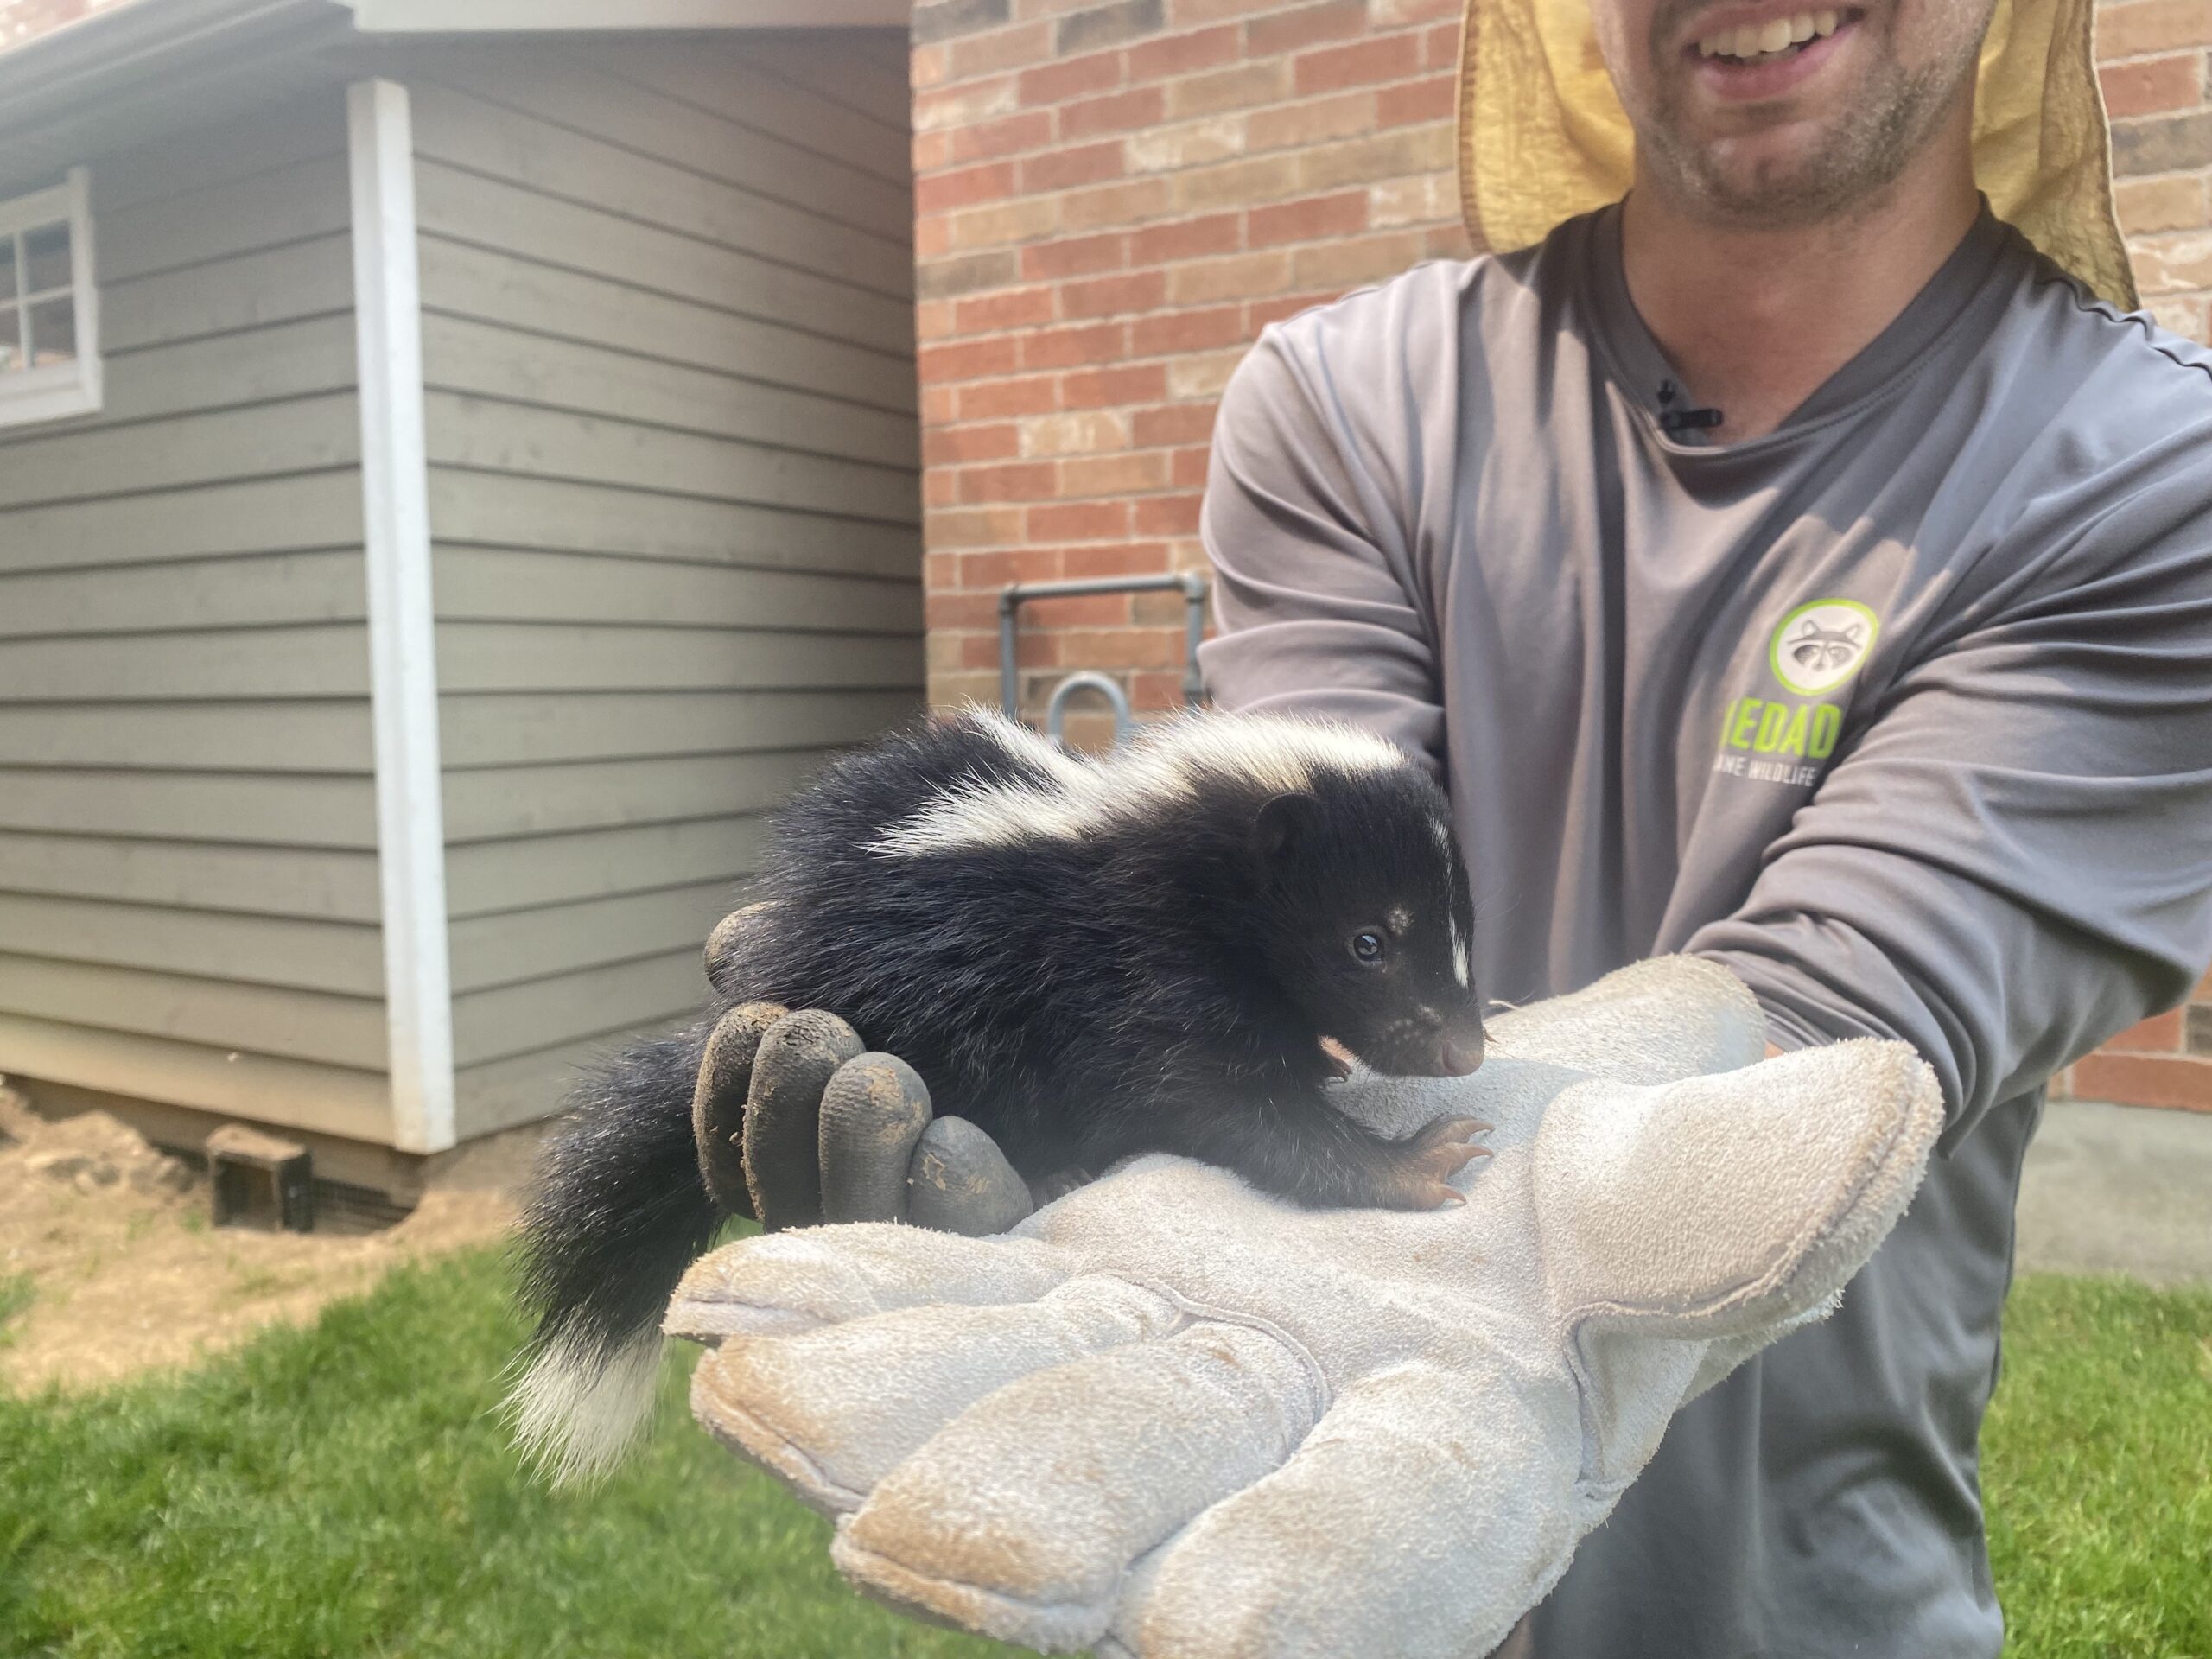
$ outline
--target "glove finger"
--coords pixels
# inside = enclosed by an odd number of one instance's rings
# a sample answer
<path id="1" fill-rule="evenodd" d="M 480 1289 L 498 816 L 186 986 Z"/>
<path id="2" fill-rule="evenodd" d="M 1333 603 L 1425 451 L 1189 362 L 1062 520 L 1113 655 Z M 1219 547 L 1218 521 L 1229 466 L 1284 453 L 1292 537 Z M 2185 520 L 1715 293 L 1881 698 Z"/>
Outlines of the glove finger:
<path id="1" fill-rule="evenodd" d="M 1702 1338 L 1745 1335 L 1816 1306 L 1841 1288 L 1888 1231 L 1915 1192 L 1943 1119 L 1942 1094 L 1930 1068 L 1905 1044 L 1859 1039 L 1807 1049 L 1734 1071 L 1644 1090 L 1588 1081 L 1560 1094 L 1547 1113 L 1535 1145 L 1531 1180 L 1552 1299 L 1569 1320 L 1637 1324 L 1644 1332 Z"/>
<path id="2" fill-rule="evenodd" d="M 766 1230 L 816 1225 L 822 1221 L 822 1189 L 819 1155 L 819 1116 L 823 1092 L 837 1067 L 861 1054 L 864 1046 L 849 1024 L 823 1010 L 804 1009 L 787 1014 L 766 1029 L 753 1061 L 743 1129 L 744 1166 L 754 1213 Z"/>
<path id="3" fill-rule="evenodd" d="M 1447 1368 L 1427 1363 L 1394 1369 L 1349 1389 L 1281 1468 L 1216 1504 L 1128 1576 L 1105 1653 L 1168 1659 L 1333 1659 L 1346 1654 L 1387 1652 L 1414 1659 L 1488 1653 L 1563 1571 L 1578 1533 L 1573 1477 L 1580 1431 L 1571 1393 L 1529 1393 L 1501 1364 L 1479 1360 Z"/>
<path id="4" fill-rule="evenodd" d="M 1554 1064 L 1624 1082 L 1650 1084 L 1751 1065 L 1763 1058 L 1766 1039 L 1764 1014 L 1748 985 L 1719 964 L 1691 956 L 1654 957 L 1617 970 L 1580 991 L 1545 1000 L 1494 1018 L 1486 1024 L 1491 1052 L 1523 1060 Z"/>
<path id="5" fill-rule="evenodd" d="M 918 1141 L 931 1122 L 931 1108 L 928 1088 L 912 1068 L 893 1055 L 871 1051 L 842 1065 L 831 1077 L 822 1095 L 818 1135 L 824 1222 L 893 1222 L 906 1219 L 908 1171 Z"/>
<path id="6" fill-rule="evenodd" d="M 751 1217 L 755 1214 L 745 1175 L 742 1147 L 743 1122 L 753 1064 L 764 1033 L 787 1012 L 780 1004 L 751 1001 L 725 1012 L 709 1036 L 696 1084 L 692 1113 L 695 1143 L 702 1176 L 713 1199 L 721 1210 Z"/>
<path id="7" fill-rule="evenodd" d="M 1202 1319 L 1163 1339 L 1138 1342 L 1014 1380 L 982 1398 L 887 1473 L 836 1534 L 832 1559 L 859 1584 L 896 1605 L 1001 1638 L 1059 1651 L 1090 1646 L 1106 1632 L 1127 1567 L 1205 1509 L 1278 1467 L 1319 1416 L 1325 1393 L 1311 1360 L 1282 1337 L 1258 1326 Z"/>
<path id="8" fill-rule="evenodd" d="M 976 1237 L 1007 1231 L 1031 1213 L 1034 1207 L 1029 1188 L 988 1134 L 966 1119 L 948 1116 L 932 1121 L 922 1132 L 909 1166 L 906 1192 L 908 1220 L 917 1225 Z"/>
<path id="9" fill-rule="evenodd" d="M 693 1375 L 693 1413 L 716 1437 L 780 1477 L 806 1502 L 832 1514 L 855 1509 L 882 1477 L 978 1400 L 1022 1376 L 1171 1331 L 1181 1321 L 1173 1306 L 1154 1293 L 1115 1279 L 1087 1278 L 1052 1290 L 1033 1302 L 991 1306 L 932 1306 L 907 1308 L 779 1338 L 729 1343 L 702 1359 Z"/>
<path id="10" fill-rule="evenodd" d="M 710 983 L 728 997 L 749 1000 L 752 994 L 743 983 L 745 941 L 765 926 L 772 912 L 772 906 L 765 902 L 747 906 L 725 916 L 711 931 L 704 950 L 704 968 Z"/>
<path id="11" fill-rule="evenodd" d="M 788 1232 L 732 1243 L 693 1263 L 674 1293 L 663 1328 L 668 1334 L 711 1344 L 729 1337 L 778 1335 L 909 1307 L 940 1303 L 976 1306 L 1034 1301 L 1069 1276 L 1064 1256 L 1049 1245 L 1027 1237 L 976 1239 L 904 1226 L 872 1224 Z"/>

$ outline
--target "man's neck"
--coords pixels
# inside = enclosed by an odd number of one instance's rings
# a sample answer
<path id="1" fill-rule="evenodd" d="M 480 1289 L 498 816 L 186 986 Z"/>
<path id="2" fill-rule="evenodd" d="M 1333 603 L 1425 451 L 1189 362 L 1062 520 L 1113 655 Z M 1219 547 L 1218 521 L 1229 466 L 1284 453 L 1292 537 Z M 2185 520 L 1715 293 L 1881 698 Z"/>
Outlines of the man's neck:
<path id="1" fill-rule="evenodd" d="M 1896 320 L 1961 243 L 1979 212 L 1969 156 L 1962 135 L 1957 145 L 1930 145 L 1926 162 L 1902 175 L 1880 200 L 1847 218 L 1783 232 L 1716 226 L 1641 180 L 1623 205 L 1622 251 L 1627 287 L 1638 312 L 1690 394 L 1686 404 L 1722 410 L 1724 422 L 1707 434 L 1715 442 L 1738 442 L 1769 433 Z"/>

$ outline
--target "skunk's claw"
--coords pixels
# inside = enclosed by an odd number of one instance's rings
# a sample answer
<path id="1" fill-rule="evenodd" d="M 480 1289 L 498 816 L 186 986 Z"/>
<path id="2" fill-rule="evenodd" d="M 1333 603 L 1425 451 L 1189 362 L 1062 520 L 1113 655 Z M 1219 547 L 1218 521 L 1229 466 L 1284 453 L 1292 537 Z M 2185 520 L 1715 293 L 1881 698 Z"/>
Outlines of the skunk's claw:
<path id="1" fill-rule="evenodd" d="M 1492 1155 L 1490 1148 L 1471 1142 L 1472 1136 L 1488 1131 L 1492 1126 L 1468 1116 L 1437 1120 L 1390 1149 L 1389 1171 L 1379 1202 L 1384 1208 L 1425 1209 L 1466 1202 L 1464 1195 L 1450 1185 L 1451 1179 L 1475 1159 Z"/>

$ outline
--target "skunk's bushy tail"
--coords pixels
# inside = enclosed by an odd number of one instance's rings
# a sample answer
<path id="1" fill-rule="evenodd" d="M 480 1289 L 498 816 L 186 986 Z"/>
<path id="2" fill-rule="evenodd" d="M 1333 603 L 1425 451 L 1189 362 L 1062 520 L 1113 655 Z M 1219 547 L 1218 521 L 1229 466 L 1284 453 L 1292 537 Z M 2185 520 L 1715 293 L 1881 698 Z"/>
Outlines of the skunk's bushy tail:
<path id="1" fill-rule="evenodd" d="M 518 1445 L 559 1484 L 596 1478 L 620 1460 L 651 1413 L 661 1347 L 659 1324 L 670 1297 L 687 1267 L 709 1247 L 722 1217 L 700 1176 L 692 1130 L 692 1097 L 708 1026 L 625 1048 L 587 1077 L 571 1096 L 570 1112 L 546 1143 L 520 1225 L 520 1299 L 539 1319 L 507 1402 Z"/>

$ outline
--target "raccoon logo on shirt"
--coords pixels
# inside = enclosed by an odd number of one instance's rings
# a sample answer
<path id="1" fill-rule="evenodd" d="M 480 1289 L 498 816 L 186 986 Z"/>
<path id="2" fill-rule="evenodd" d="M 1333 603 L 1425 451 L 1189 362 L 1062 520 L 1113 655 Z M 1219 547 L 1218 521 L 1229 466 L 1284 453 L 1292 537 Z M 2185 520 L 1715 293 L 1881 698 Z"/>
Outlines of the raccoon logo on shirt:
<path id="1" fill-rule="evenodd" d="M 1879 620 L 1870 607 L 1855 601 L 1831 597 L 1801 604 L 1788 613 L 1772 632 L 1766 657 L 1772 678 L 1789 696 L 1742 696 L 1729 705 L 1724 718 L 1715 771 L 1761 781 L 1807 787 L 1816 782 L 1840 734 L 1843 702 L 1827 700 L 1848 684 L 1867 659 L 1879 631 Z"/>

